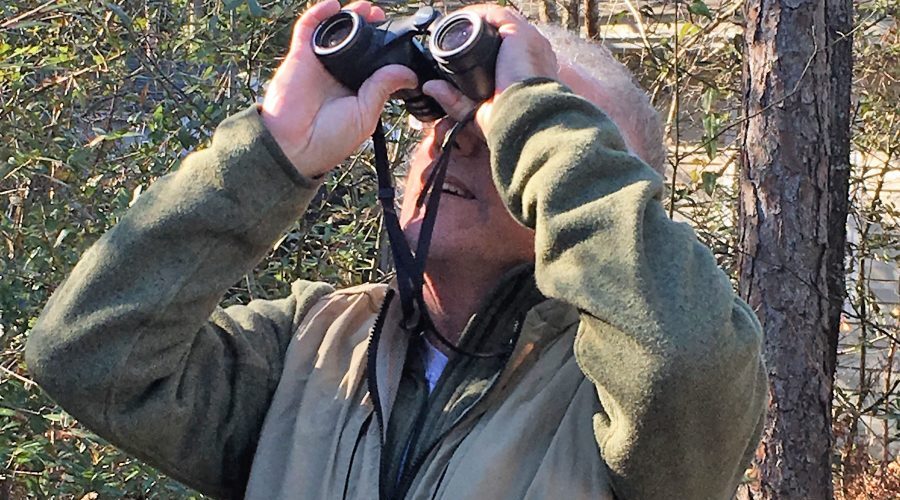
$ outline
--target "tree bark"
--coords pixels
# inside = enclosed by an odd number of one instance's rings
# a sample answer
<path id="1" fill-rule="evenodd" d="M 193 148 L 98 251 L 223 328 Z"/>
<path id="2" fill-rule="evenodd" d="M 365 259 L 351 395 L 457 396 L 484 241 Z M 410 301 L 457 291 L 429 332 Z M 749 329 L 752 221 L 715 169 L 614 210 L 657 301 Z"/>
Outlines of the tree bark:
<path id="1" fill-rule="evenodd" d="M 579 10 L 580 0 L 563 0 L 562 8 L 563 7 L 562 23 L 565 28 L 577 34 L 579 33 Z"/>
<path id="2" fill-rule="evenodd" d="M 599 26 L 598 18 L 599 16 L 599 6 L 597 0 L 584 0 L 582 8 L 584 21 L 583 25 L 585 37 L 590 40 L 597 39 L 599 34 L 598 30 Z"/>
<path id="3" fill-rule="evenodd" d="M 825 499 L 833 497 L 831 469 L 831 408 L 838 325 L 844 294 L 844 257 L 849 155 L 849 92 L 851 68 L 848 37 L 852 3 L 848 0 L 751 0 L 745 4 L 744 83 L 742 169 L 740 179 L 740 292 L 758 314 L 765 330 L 765 351 L 770 381 L 770 405 L 762 443 L 757 453 L 758 486 L 748 493 L 754 498 L 777 499 Z"/>
<path id="4" fill-rule="evenodd" d="M 846 239 L 846 222 L 849 204 L 850 152 L 851 143 L 850 138 L 851 119 L 850 115 L 852 71 L 852 49 L 853 7 L 852 1 L 840 0 L 826 0 L 828 45 L 830 61 L 832 99 L 833 103 L 831 119 L 833 128 L 831 141 L 832 151 L 829 184 L 833 216 L 829 223 L 829 244 L 831 248 L 842 248 L 840 252 L 831 252 L 828 264 L 828 278 L 829 296 L 832 300 L 831 309 L 830 325 L 835 333 L 833 355 L 837 353 L 837 332 L 839 328 L 842 308 L 846 295 L 845 269 Z M 831 367 L 836 366 L 836 359 L 831 359 Z"/>
<path id="5" fill-rule="evenodd" d="M 545 24 L 558 23 L 559 19 L 555 0 L 539 0 L 538 18 L 540 22 Z"/>

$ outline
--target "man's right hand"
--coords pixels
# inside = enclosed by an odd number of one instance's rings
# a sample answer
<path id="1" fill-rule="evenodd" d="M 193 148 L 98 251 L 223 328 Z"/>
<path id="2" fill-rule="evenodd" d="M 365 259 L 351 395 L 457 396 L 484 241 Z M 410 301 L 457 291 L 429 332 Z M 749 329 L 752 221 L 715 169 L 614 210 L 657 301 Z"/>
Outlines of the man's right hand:
<path id="1" fill-rule="evenodd" d="M 414 72 L 401 65 L 390 65 L 375 72 L 355 94 L 335 80 L 318 60 L 313 51 L 312 36 L 319 23 L 341 10 L 338 0 L 325 0 L 308 9 L 295 24 L 290 50 L 267 88 L 261 112 L 264 123 L 283 151 L 300 173 L 309 177 L 317 177 L 328 172 L 347 157 L 372 134 L 385 104 L 390 95 L 400 89 L 415 88 L 417 82 Z M 366 1 L 358 1 L 344 8 L 353 10 L 370 22 L 382 21 L 386 15 L 381 9 Z"/>

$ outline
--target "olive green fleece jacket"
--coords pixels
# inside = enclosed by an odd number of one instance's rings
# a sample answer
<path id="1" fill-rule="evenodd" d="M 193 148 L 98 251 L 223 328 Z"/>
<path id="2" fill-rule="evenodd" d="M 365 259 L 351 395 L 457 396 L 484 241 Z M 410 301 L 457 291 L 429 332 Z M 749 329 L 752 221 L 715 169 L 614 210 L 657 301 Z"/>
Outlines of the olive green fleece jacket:
<path id="1" fill-rule="evenodd" d="M 495 184 L 513 216 L 536 231 L 535 273 L 513 272 L 469 324 L 461 341 L 479 347 L 510 341 L 515 345 L 498 367 L 467 370 L 465 360 L 452 360 L 424 413 L 439 431 L 414 459 L 414 473 L 404 479 L 405 498 L 479 499 L 485 498 L 730 499 L 755 447 L 763 420 L 767 386 L 760 350 L 761 328 L 749 307 L 734 295 L 728 280 L 688 226 L 669 221 L 659 201 L 664 181 L 627 150 L 613 123 L 597 108 L 553 81 L 536 80 L 512 86 L 496 100 L 488 141 Z M 99 434 L 199 490 L 222 498 L 375 498 L 385 492 L 395 443 L 386 436 L 405 415 L 391 415 L 404 397 L 399 394 L 410 344 L 395 326 L 399 312 L 386 285 L 368 285 L 334 292 L 328 285 L 298 281 L 287 298 L 217 309 L 225 290 L 256 264 L 290 223 L 301 215 L 319 186 L 298 174 L 251 109 L 221 123 L 208 149 L 190 155 L 178 171 L 155 182 L 122 220 L 89 250 L 50 301 L 29 337 L 25 356 L 33 376 L 64 408 Z M 380 339 L 372 343 L 368 334 L 377 320 L 385 323 Z"/>

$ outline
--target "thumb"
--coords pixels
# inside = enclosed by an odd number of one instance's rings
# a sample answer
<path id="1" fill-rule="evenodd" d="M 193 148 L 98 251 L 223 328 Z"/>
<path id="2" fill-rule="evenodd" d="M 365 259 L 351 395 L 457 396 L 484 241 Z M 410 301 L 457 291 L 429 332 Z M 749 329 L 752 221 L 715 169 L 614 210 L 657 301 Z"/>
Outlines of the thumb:
<path id="1" fill-rule="evenodd" d="M 443 80 L 431 80 L 423 84 L 423 92 L 436 100 L 452 119 L 459 121 L 466 117 L 477 104 L 462 93 L 448 82 Z"/>
<path id="2" fill-rule="evenodd" d="M 482 132 L 484 137 L 488 137 L 492 116 L 494 99 L 493 98 L 488 101 L 482 103 L 477 110 L 475 116 L 475 121 Z"/>
<path id="3" fill-rule="evenodd" d="M 414 72 L 405 66 L 394 64 L 379 69 L 363 83 L 358 92 L 358 97 L 362 111 L 367 121 L 375 122 L 390 95 L 399 90 L 417 88 L 417 78 Z"/>
<path id="4" fill-rule="evenodd" d="M 318 3 L 308 9 L 296 22 L 293 29 L 292 38 L 290 47 L 289 56 L 298 57 L 305 54 L 307 57 L 312 55 L 312 36 L 315 30 L 320 23 L 339 12 L 341 7 L 339 2 L 335 0 L 325 0 Z"/>

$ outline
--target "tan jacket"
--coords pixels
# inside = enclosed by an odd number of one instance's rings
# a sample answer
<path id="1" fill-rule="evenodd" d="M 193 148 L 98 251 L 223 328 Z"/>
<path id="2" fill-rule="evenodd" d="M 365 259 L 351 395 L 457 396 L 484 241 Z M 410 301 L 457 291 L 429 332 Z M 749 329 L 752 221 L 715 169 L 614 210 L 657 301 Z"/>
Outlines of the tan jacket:
<path id="1" fill-rule="evenodd" d="M 511 359 L 488 395 L 474 407 L 427 458 L 406 498 L 415 499 L 511 499 L 534 498 L 612 499 L 606 468 L 596 446 L 591 418 L 601 410 L 595 389 L 578 367 L 572 351 L 578 323 L 577 311 L 565 304 L 550 298 L 530 311 Z M 369 499 L 377 497 L 381 435 L 366 381 L 366 358 L 368 337 L 385 294 L 385 285 L 364 285 L 330 294 L 312 309 L 287 352 L 284 373 L 265 422 L 250 478 L 247 498 Z M 401 330 L 387 330 L 377 351 L 384 418 L 388 418 L 407 343 Z M 400 307 L 391 307 L 385 324 L 396 324 Z"/>
<path id="2" fill-rule="evenodd" d="M 763 420 L 767 389 L 758 322 L 689 227 L 669 221 L 659 201 L 663 179 L 627 151 L 615 127 L 598 109 L 555 82 L 538 80 L 512 86 L 497 99 L 488 142 L 495 183 L 512 215 L 536 231 L 535 285 L 547 299 L 528 310 L 512 355 L 493 372 L 480 366 L 449 365 L 441 381 L 470 377 L 460 384 L 445 384 L 446 406 L 430 405 L 427 412 L 439 434 L 418 456 L 407 499 L 571 498 L 678 499 L 730 499 L 755 448 Z M 302 214 L 319 185 L 297 173 L 251 109 L 221 123 L 209 149 L 192 154 L 177 172 L 155 182 L 123 219 L 90 249 L 49 302 L 26 345 L 26 359 L 34 377 L 70 413 L 104 437 L 197 489 L 218 497 L 264 499 L 371 499 L 385 489 L 385 430 L 410 412 L 393 413 L 407 342 L 395 329 L 396 308 L 388 307 L 381 339 L 370 343 L 369 333 L 388 292 L 385 286 L 369 285 L 335 292 L 327 285 L 297 281 L 290 297 L 221 309 L 216 306 L 227 289 L 258 262 L 289 224 Z M 516 300 L 488 300 L 467 342 L 501 342 L 517 327 Z"/>

